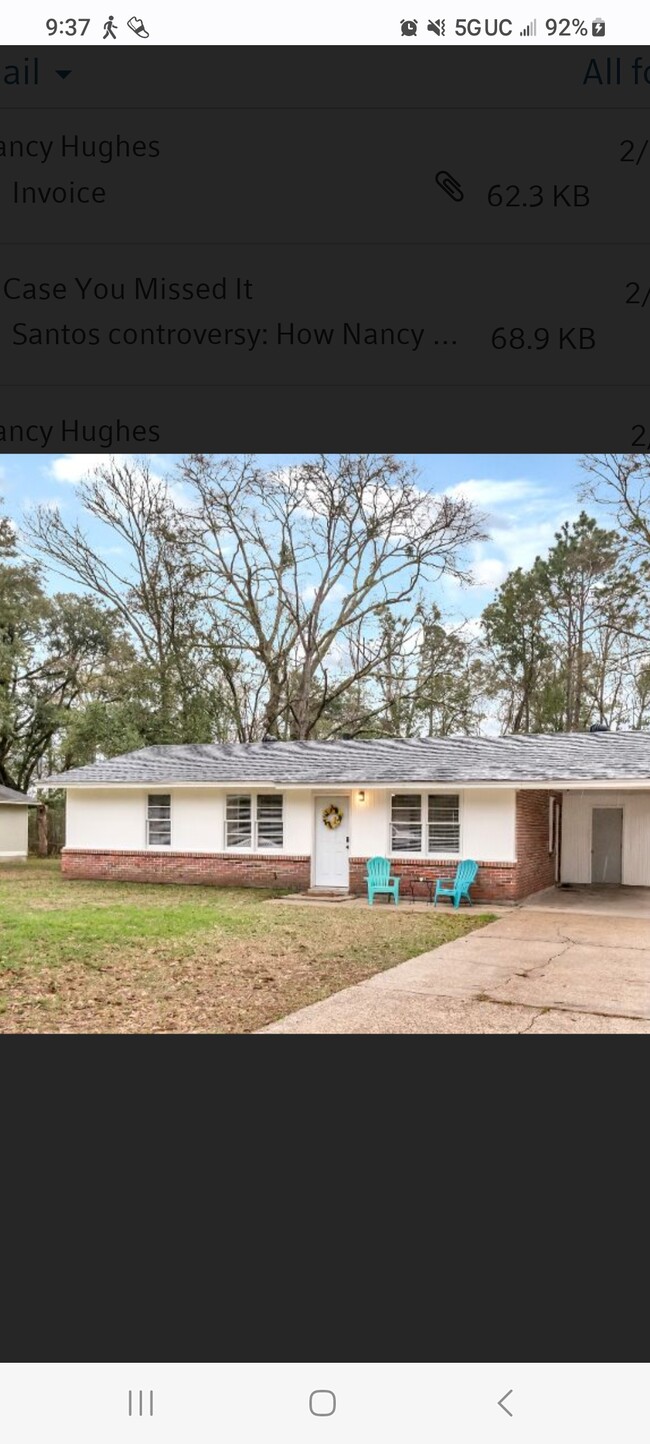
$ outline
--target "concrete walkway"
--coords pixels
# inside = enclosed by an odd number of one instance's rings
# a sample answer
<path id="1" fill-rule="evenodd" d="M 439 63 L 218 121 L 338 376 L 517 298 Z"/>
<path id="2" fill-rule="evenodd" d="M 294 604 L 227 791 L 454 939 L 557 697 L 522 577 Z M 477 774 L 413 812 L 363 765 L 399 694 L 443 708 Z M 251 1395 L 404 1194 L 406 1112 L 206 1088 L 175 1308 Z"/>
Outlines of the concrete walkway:
<path id="1" fill-rule="evenodd" d="M 575 910 L 556 912 L 550 907 L 530 904 L 463 938 L 412 959 L 300 1011 L 260 1031 L 266 1033 L 318 1034 L 451 1033 L 650 1033 L 650 919 L 603 915 Z"/>

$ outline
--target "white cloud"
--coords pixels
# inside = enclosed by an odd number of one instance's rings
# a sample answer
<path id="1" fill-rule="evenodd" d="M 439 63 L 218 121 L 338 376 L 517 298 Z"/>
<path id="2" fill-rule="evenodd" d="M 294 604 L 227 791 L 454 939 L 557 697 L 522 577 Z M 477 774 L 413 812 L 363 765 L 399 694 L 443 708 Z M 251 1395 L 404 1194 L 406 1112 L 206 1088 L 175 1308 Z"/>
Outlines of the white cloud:
<path id="1" fill-rule="evenodd" d="M 106 452 L 98 454 L 69 454 L 55 458 L 45 471 L 45 475 L 63 485 L 78 485 L 92 473 L 96 467 L 114 463 L 118 465 L 136 465 L 143 460 L 149 462 L 153 459 L 146 457 L 138 457 L 132 454 L 118 454 Z M 191 498 L 182 483 L 172 481 L 151 469 L 151 479 L 166 489 L 168 496 L 180 509 L 189 509 Z"/>
<path id="2" fill-rule="evenodd" d="M 565 520 L 572 521 L 577 513 L 567 508 L 567 498 L 557 496 L 542 483 L 522 476 L 508 480 L 496 478 L 470 478 L 449 489 L 447 494 L 453 497 L 463 497 L 483 513 L 489 540 L 473 549 L 471 560 L 474 587 L 497 588 L 510 571 L 518 567 L 529 568 L 538 555 L 543 555 L 554 542 L 556 532 Z"/>
<path id="3" fill-rule="evenodd" d="M 503 556 L 509 571 L 518 567 L 526 569 L 533 564 L 537 556 L 543 556 L 554 543 L 556 533 L 564 521 L 571 523 L 578 517 L 576 512 L 569 512 L 564 502 L 559 504 L 556 512 L 549 515 L 547 498 L 544 516 L 533 519 L 524 514 L 518 518 L 499 518 L 498 524 L 491 527 L 490 536 L 491 543 Z"/>
<path id="4" fill-rule="evenodd" d="M 94 454 L 70 454 L 55 458 L 45 472 L 48 476 L 63 484 L 76 485 L 84 479 L 96 466 L 106 465 L 109 460 L 121 464 L 135 460 L 132 456 L 108 453 Z"/>
<path id="5" fill-rule="evenodd" d="M 349 589 L 342 584 L 337 582 L 329 589 L 327 599 L 328 603 L 342 600 L 348 593 Z M 310 584 L 301 591 L 301 599 L 307 603 L 313 603 L 316 597 L 317 589 L 316 585 Z"/>
<path id="6" fill-rule="evenodd" d="M 500 558 L 486 556 L 476 561 L 472 568 L 472 585 L 476 588 L 495 588 L 501 585 L 508 573 L 508 568 L 505 562 Z"/>
<path id="7" fill-rule="evenodd" d="M 463 619 L 462 622 L 447 626 L 446 630 L 455 632 L 463 637 L 467 640 L 474 640 L 482 635 L 482 624 L 480 615 Z"/>
<path id="8" fill-rule="evenodd" d="M 25 495 L 22 499 L 22 503 L 25 513 L 28 513 L 37 507 L 41 507 L 47 510 L 56 511 L 65 510 L 69 504 L 65 501 L 61 501 L 60 497 L 43 497 L 33 498 Z"/>
<path id="9" fill-rule="evenodd" d="M 462 497 L 484 511 L 491 510 L 512 504 L 544 498 L 547 494 L 542 486 L 525 478 L 502 480 L 487 478 L 483 479 L 469 479 L 447 489 L 446 494 L 452 497 Z"/>

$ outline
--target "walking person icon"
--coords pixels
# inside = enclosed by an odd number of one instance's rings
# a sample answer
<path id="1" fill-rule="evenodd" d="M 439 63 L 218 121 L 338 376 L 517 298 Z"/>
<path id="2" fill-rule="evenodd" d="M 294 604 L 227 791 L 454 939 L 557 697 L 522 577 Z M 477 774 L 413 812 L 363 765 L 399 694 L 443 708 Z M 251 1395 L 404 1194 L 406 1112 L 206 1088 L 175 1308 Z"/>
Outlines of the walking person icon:
<path id="1" fill-rule="evenodd" d="M 114 22 L 114 16 L 110 14 L 106 22 L 105 21 L 103 40 L 110 38 L 115 40 L 116 36 Z"/>

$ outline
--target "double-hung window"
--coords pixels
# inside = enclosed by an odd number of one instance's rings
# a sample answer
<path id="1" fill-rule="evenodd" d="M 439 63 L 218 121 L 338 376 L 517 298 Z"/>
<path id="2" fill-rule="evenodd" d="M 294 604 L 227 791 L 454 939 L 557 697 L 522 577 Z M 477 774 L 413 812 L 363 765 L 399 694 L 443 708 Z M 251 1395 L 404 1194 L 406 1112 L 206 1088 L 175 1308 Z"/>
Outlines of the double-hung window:
<path id="1" fill-rule="evenodd" d="M 422 853 L 422 800 L 420 794 L 397 794 L 392 797 L 391 832 L 391 852 L 396 853 Z"/>
<path id="2" fill-rule="evenodd" d="M 447 794 L 430 794 L 428 798 L 428 853 L 441 853 L 458 854 L 460 847 L 460 802 L 459 795 Z"/>
<path id="3" fill-rule="evenodd" d="M 147 813 L 147 845 L 152 847 L 171 846 L 171 796 L 167 794 L 152 794 L 148 796 Z"/>
<path id="4" fill-rule="evenodd" d="M 283 848 L 283 798 L 281 794 L 274 794 L 264 795 L 260 794 L 257 798 L 257 846 L 264 849 L 277 848 Z"/>
<path id="5" fill-rule="evenodd" d="M 245 848 L 250 849 L 252 845 L 252 808 L 250 795 L 228 795 L 226 805 L 226 847 L 231 848 Z"/>
<path id="6" fill-rule="evenodd" d="M 438 854 L 452 855 L 460 852 L 460 798 L 458 794 L 410 794 L 394 794 L 391 801 L 391 854 L 433 855 Z"/>
<path id="7" fill-rule="evenodd" d="M 260 794 L 254 797 L 248 794 L 233 794 L 227 796 L 226 805 L 225 841 L 227 848 L 251 849 L 255 847 L 266 850 L 283 847 L 283 798 L 281 794 Z"/>

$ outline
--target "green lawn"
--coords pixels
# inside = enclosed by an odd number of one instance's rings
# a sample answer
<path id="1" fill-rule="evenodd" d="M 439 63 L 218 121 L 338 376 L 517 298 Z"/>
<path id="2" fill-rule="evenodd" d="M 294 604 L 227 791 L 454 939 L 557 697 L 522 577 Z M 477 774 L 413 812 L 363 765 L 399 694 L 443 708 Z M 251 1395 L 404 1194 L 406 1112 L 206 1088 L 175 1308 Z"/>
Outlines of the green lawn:
<path id="1" fill-rule="evenodd" d="M 286 906 L 268 901 L 275 895 L 260 890 L 63 881 L 57 861 L 31 861 L 25 866 L 0 866 L 0 1032 L 17 1033 L 247 1033 L 331 993 L 493 920 L 488 913 L 411 912 L 407 903 L 396 909 L 382 903 L 369 910 L 334 906 Z"/>

